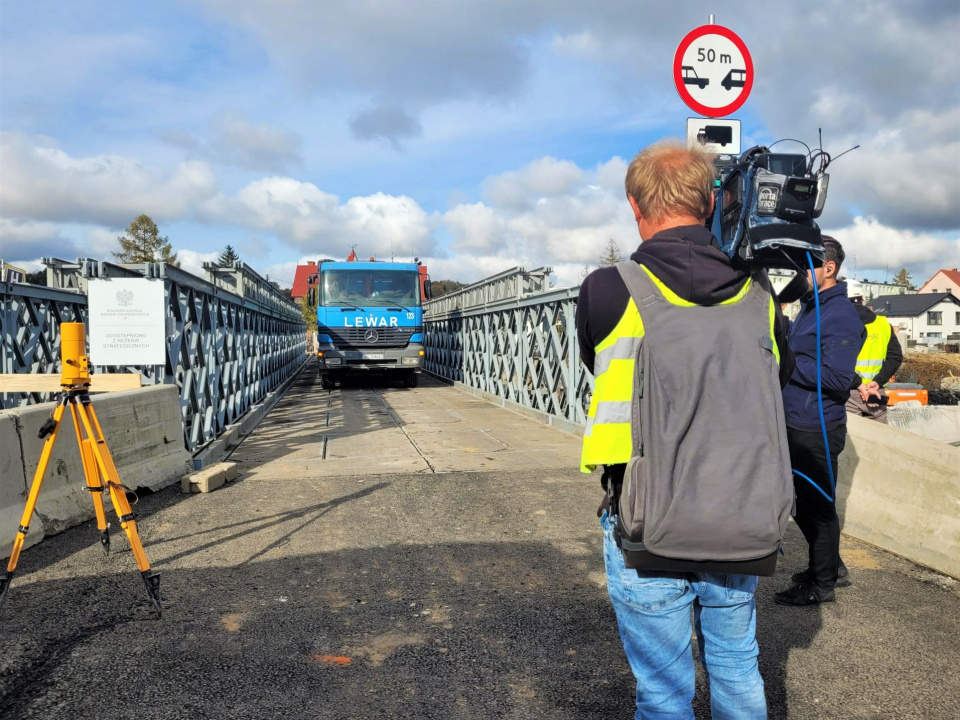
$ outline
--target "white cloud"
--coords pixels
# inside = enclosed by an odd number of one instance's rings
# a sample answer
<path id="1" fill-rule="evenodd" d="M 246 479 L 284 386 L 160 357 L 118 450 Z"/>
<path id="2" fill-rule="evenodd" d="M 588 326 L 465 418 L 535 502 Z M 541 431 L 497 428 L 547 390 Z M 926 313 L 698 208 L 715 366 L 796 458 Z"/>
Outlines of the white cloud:
<path id="1" fill-rule="evenodd" d="M 0 257 L 10 262 L 35 261 L 42 257 L 64 257 L 71 259 L 76 256 L 76 246 L 72 241 L 62 236 L 57 224 L 42 222 L 20 221 L 0 217 Z"/>
<path id="2" fill-rule="evenodd" d="M 357 244 L 360 254 L 409 256 L 433 253 L 435 222 L 413 198 L 382 193 L 353 197 L 343 202 L 311 183 L 287 177 L 267 177 L 249 183 L 232 196 L 219 193 L 217 177 L 206 163 L 191 161 L 182 163 L 168 175 L 121 155 L 75 158 L 43 139 L 4 132 L 0 158 L 4 171 L 0 183 L 0 212 L 8 220 L 4 233 L 19 255 L 26 251 L 24 233 L 29 229 L 52 254 L 71 254 L 87 246 L 104 255 L 112 248 L 116 235 L 105 228 L 91 229 L 84 244 L 60 239 L 56 223 L 75 223 L 125 227 L 137 214 L 146 213 L 157 222 L 194 219 L 213 224 L 230 225 L 273 234 L 294 247 L 336 257 L 348 255 L 350 245 Z"/>
<path id="3" fill-rule="evenodd" d="M 211 252 L 203 253 L 188 249 L 179 249 L 174 247 L 181 269 L 193 274 L 200 278 L 206 278 L 206 273 L 203 267 L 203 262 L 215 262 L 219 256 L 219 252 Z"/>
<path id="4" fill-rule="evenodd" d="M 112 252 L 118 250 L 118 245 L 117 238 L 124 233 L 114 231 L 107 228 L 99 227 L 95 227 L 86 232 L 86 239 L 85 248 L 90 258 L 110 258 Z"/>
<path id="5" fill-rule="evenodd" d="M 907 111 L 891 126 L 868 137 L 848 136 L 837 147 L 858 142 L 863 146 L 839 160 L 830 170 L 831 182 L 827 210 L 834 211 L 834 206 L 852 205 L 890 225 L 933 229 L 960 228 L 960 141 L 955 134 L 955 129 L 960 126 L 960 106 L 941 113 Z M 952 126 L 954 133 L 946 129 Z"/>
<path id="6" fill-rule="evenodd" d="M 336 256 L 348 254 L 350 245 L 357 244 L 360 254 L 375 254 L 382 257 L 392 253 L 400 255 L 426 254 L 433 249 L 432 221 L 417 202 L 407 196 L 393 196 L 382 193 L 351 198 L 342 204 L 336 196 L 321 190 L 314 184 L 283 177 L 272 177 L 255 181 L 240 189 L 235 198 L 219 197 L 202 208 L 202 216 L 209 221 L 237 224 L 278 235 L 294 246 Z"/>
<path id="7" fill-rule="evenodd" d="M 481 203 L 460 204 L 445 213 L 443 217 L 445 224 L 455 239 L 457 249 L 462 252 L 483 251 L 496 251 L 506 247 L 508 240 L 508 224 L 506 218 L 498 214 L 495 209 Z"/>
<path id="8" fill-rule="evenodd" d="M 575 164 L 569 161 L 561 161 L 549 156 L 534 161 L 518 171 L 509 171 L 485 180 L 484 196 L 487 201 L 496 206 L 507 209 L 522 210 L 530 208 L 530 200 L 565 195 L 582 183 L 584 172 Z"/>
<path id="9" fill-rule="evenodd" d="M 4 168 L 0 184 L 0 213 L 5 217 L 37 221 L 80 222 L 123 227 L 139 214 L 146 213 L 159 222 L 186 216 L 197 202 L 215 195 L 218 181 L 209 166 L 201 162 L 183 162 L 169 173 L 146 167 L 132 158 L 110 154 L 76 158 L 61 150 L 49 139 L 15 133 L 1 133 L 0 138 L 0 165 Z"/>
<path id="10" fill-rule="evenodd" d="M 66 228 L 58 223 L 26 221 L 0 217 L 0 257 L 12 262 L 38 261 L 41 257 L 55 257 L 72 261 L 79 257 L 89 257 L 101 259 L 111 259 L 111 251 L 117 249 L 116 238 L 119 233 L 103 227 L 81 228 Z"/>
<path id="11" fill-rule="evenodd" d="M 866 271 L 888 271 L 893 272 L 905 266 L 915 278 L 929 277 L 939 268 L 960 266 L 960 232 L 948 237 L 900 229 L 884 225 L 873 218 L 856 217 L 851 226 L 824 231 L 840 241 L 846 254 L 845 269 L 847 273 L 861 275 Z"/>
<path id="12" fill-rule="evenodd" d="M 504 263 L 520 259 L 526 264 L 557 263 L 580 267 L 584 263 L 595 264 L 605 244 L 612 238 L 624 247 L 632 249 L 638 241 L 636 226 L 626 201 L 623 186 L 625 164 L 621 158 L 615 158 L 590 170 L 585 170 L 570 162 L 547 157 L 533 161 L 524 168 L 489 178 L 485 181 L 487 203 L 459 204 L 441 216 L 454 241 L 453 248 L 456 252 L 485 258 L 489 265 L 492 257 L 501 257 Z"/>
<path id="13" fill-rule="evenodd" d="M 189 156 L 248 170 L 276 173 L 303 164 L 300 153 L 301 139 L 297 133 L 264 123 L 255 123 L 243 114 L 236 112 L 224 112 L 214 119 L 211 136 L 205 139 L 180 130 L 166 130 L 161 133 L 162 139 L 187 151 Z"/>

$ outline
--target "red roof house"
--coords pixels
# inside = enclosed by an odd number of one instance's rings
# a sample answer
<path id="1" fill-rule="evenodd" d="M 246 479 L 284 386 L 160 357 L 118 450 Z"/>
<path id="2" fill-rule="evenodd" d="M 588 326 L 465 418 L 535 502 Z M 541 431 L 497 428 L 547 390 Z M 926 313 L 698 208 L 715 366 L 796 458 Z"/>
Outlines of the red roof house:
<path id="1" fill-rule="evenodd" d="M 306 296 L 311 285 L 310 277 L 316 275 L 318 270 L 316 262 L 311 261 L 304 265 L 297 265 L 291 296 L 296 302 L 301 303 Z"/>
<path id="2" fill-rule="evenodd" d="M 920 288 L 919 293 L 935 293 L 950 292 L 955 296 L 960 297 L 960 269 L 955 268 L 953 269 L 942 269 L 935 274 L 931 279 Z"/>

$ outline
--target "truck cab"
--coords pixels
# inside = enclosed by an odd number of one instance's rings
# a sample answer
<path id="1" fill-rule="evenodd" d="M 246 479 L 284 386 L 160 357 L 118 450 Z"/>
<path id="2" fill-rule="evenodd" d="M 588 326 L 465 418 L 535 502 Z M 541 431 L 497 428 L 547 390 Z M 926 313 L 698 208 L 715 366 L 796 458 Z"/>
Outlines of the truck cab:
<path id="1" fill-rule="evenodd" d="M 369 262 L 325 262 L 320 265 L 317 286 L 318 356 L 319 373 L 323 387 L 330 390 L 347 374 L 386 374 L 402 379 L 407 387 L 417 387 L 423 364 L 423 302 L 428 292 L 425 269 L 415 263 Z"/>

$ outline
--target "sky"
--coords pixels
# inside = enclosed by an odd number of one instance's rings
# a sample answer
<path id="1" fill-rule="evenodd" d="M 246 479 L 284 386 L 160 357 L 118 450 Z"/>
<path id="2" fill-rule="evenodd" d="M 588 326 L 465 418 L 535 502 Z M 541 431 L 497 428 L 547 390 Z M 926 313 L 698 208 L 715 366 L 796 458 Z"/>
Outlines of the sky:
<path id="1" fill-rule="evenodd" d="M 744 148 L 788 137 L 823 146 L 834 155 L 860 144 L 831 167 L 830 193 L 820 225 L 845 245 L 847 274 L 883 280 L 905 266 L 920 283 L 941 267 L 960 267 L 960 6 L 955 0 L 814 0 L 802 3 L 611 0 L 352 0 L 348 3 L 323 0 L 0 0 L 0 258 L 31 267 L 41 257 L 109 259 L 118 235 L 141 212 L 152 216 L 188 270 L 196 271 L 229 244 L 258 272 L 289 286 L 299 261 L 347 257 L 353 244 L 362 257 L 422 259 L 433 278 L 470 282 L 515 266 L 552 266 L 557 285 L 575 285 L 585 265 L 595 266 L 610 238 L 629 253 L 640 241 L 622 186 L 627 165 L 636 152 L 660 138 L 683 138 L 689 116 L 672 80 L 673 53 L 686 33 L 708 21 L 709 14 L 742 37 L 753 58 L 756 79 L 750 97 L 734 117 L 742 120 Z"/>

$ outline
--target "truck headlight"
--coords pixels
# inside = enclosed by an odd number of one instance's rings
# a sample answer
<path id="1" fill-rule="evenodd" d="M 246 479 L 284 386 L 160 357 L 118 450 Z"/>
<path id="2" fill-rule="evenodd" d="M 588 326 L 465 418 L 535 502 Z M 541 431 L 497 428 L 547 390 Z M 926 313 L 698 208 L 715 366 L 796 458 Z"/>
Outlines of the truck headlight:
<path id="1" fill-rule="evenodd" d="M 402 357 L 401 362 L 404 365 L 420 365 L 420 357 Z"/>
<path id="2" fill-rule="evenodd" d="M 329 366 L 337 365 L 337 366 L 341 365 L 341 358 L 326 358 L 326 364 Z"/>

